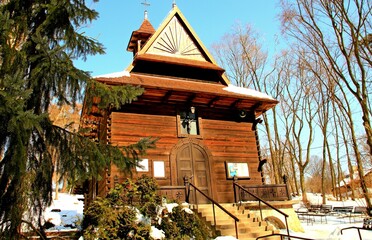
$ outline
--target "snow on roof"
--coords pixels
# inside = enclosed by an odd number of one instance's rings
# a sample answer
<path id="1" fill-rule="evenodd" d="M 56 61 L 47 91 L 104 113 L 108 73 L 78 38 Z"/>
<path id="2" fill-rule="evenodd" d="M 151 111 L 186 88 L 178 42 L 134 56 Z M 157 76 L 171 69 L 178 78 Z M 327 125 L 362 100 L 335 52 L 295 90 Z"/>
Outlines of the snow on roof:
<path id="1" fill-rule="evenodd" d="M 350 184 L 351 180 L 350 176 L 349 175 L 347 176 L 342 180 L 341 181 L 341 182 L 335 185 L 338 187 L 340 187 Z M 353 177 L 354 180 L 358 180 L 359 179 L 359 175 L 358 172 L 354 172 Z"/>
<path id="2" fill-rule="evenodd" d="M 268 95 L 264 93 L 256 91 L 256 90 L 246 88 L 242 87 L 239 87 L 229 84 L 228 87 L 223 88 L 223 90 L 234 93 L 242 94 L 245 95 L 259 98 L 270 99 L 275 100 L 275 99 Z"/>
<path id="3" fill-rule="evenodd" d="M 124 70 L 125 71 L 111 73 L 97 76 L 92 77 L 95 78 L 115 78 L 124 77 L 122 76 L 130 77 L 130 73 L 128 71 Z"/>
<path id="4" fill-rule="evenodd" d="M 350 176 L 348 175 L 339 183 L 335 185 L 338 187 L 340 187 L 350 184 L 351 180 Z M 353 176 L 353 180 L 359 180 L 359 173 L 356 169 L 356 171 L 354 171 Z M 372 169 L 367 169 L 369 170 L 365 170 L 364 176 L 365 176 L 371 173 L 372 171 Z"/>

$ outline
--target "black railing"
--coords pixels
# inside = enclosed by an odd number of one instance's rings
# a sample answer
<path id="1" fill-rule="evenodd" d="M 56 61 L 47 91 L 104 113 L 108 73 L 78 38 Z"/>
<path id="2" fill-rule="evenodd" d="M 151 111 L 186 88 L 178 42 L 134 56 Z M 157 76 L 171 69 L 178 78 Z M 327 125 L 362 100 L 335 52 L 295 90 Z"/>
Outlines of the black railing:
<path id="1" fill-rule="evenodd" d="M 359 227 L 351 226 L 353 227 L 349 227 L 341 229 L 341 234 L 343 234 L 343 231 L 346 230 L 353 229 L 357 229 L 358 233 L 359 239 L 362 240 L 362 236 L 361 235 L 360 230 L 372 231 L 372 230 L 371 228 Z"/>
<path id="2" fill-rule="evenodd" d="M 246 186 L 242 185 L 243 188 L 264 200 L 269 201 L 281 201 L 290 200 L 290 195 L 288 191 L 287 184 L 267 184 L 263 185 L 252 185 Z M 244 194 L 241 196 L 243 201 L 250 201 L 255 199 L 248 194 Z"/>
<path id="3" fill-rule="evenodd" d="M 246 194 L 248 194 L 254 198 L 259 204 L 259 208 L 261 220 L 265 220 L 263 218 L 261 203 L 265 204 L 265 205 L 279 213 L 284 216 L 285 220 L 285 224 L 287 231 L 287 235 L 290 236 L 289 231 L 287 218 L 290 216 L 288 215 L 277 208 L 273 206 L 264 200 L 255 195 L 247 190 L 243 187 L 237 183 L 237 179 L 234 179 L 233 183 L 234 193 L 234 199 L 236 204 L 240 206 L 242 205 L 242 201 L 240 197 L 243 192 Z M 238 198 L 236 189 L 238 188 L 239 194 L 239 200 Z"/>
<path id="4" fill-rule="evenodd" d="M 188 178 L 184 176 L 184 180 L 186 189 L 186 202 L 190 203 L 190 193 L 191 187 L 195 190 L 194 194 L 195 198 L 195 203 L 198 209 L 198 201 L 196 192 L 202 195 L 212 204 L 213 214 L 214 226 L 217 226 L 216 215 L 215 210 L 215 206 L 216 206 L 233 219 L 235 224 L 235 232 L 237 240 L 238 238 L 238 229 L 237 222 L 239 222 L 239 219 L 234 215 L 227 210 L 217 202 L 210 197 L 202 191 L 197 187 L 191 183 L 190 183 Z"/>

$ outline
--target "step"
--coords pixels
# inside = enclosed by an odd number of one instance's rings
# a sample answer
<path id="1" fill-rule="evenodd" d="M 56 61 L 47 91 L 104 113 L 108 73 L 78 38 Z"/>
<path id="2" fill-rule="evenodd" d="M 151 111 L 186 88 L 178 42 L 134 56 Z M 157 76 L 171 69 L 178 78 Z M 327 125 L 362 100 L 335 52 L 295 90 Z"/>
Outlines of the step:
<path id="1" fill-rule="evenodd" d="M 213 214 L 213 211 L 206 211 L 204 210 L 200 211 L 200 210 L 198 211 L 201 215 L 206 216 L 211 216 L 213 217 L 214 213 L 217 216 L 222 217 L 222 218 L 226 216 L 227 218 L 231 218 L 228 214 L 222 211 L 215 211 Z M 229 212 L 232 213 L 232 214 L 240 219 L 240 218 L 247 219 L 252 219 L 259 220 L 259 217 L 256 216 L 256 214 L 252 213 L 245 214 L 235 213 L 231 211 Z"/>
<path id="2" fill-rule="evenodd" d="M 254 239 L 256 239 L 258 237 L 273 234 L 270 232 L 261 232 L 263 233 L 251 234 L 238 234 L 238 236 L 239 240 Z M 272 237 L 262 238 L 263 239 L 272 240 L 276 240 L 280 239 L 280 236 L 274 236 L 276 237 Z"/>
<path id="3" fill-rule="evenodd" d="M 258 237 L 272 234 L 274 232 L 268 231 L 258 231 L 260 232 L 243 233 L 238 233 L 238 237 L 243 240 L 251 238 L 256 239 Z M 235 231 L 227 231 L 223 232 L 222 230 L 221 235 L 226 236 L 235 236 Z M 269 238 L 272 239 L 276 239 L 274 238 Z"/>
<path id="4" fill-rule="evenodd" d="M 252 212 L 248 209 L 242 208 L 238 209 L 235 204 L 221 204 L 224 208 L 235 216 L 240 220 L 237 224 L 238 230 L 239 239 L 243 240 L 251 240 L 255 239 L 260 236 L 269 235 L 278 232 L 272 225 L 270 225 L 265 221 L 260 221 L 259 212 L 257 216 L 257 211 Z M 227 214 L 216 206 L 215 207 L 214 211 L 216 218 L 216 230 L 223 236 L 235 236 L 236 232 L 234 219 Z M 199 205 L 197 209 L 195 209 L 204 220 L 214 225 L 214 220 L 213 207 L 209 203 L 204 205 Z M 268 238 L 268 240 L 275 240 L 281 238 L 273 237 Z"/>
<path id="5" fill-rule="evenodd" d="M 268 229 L 268 228 L 264 226 L 252 227 L 253 226 L 246 227 L 248 226 L 243 227 L 239 225 L 238 224 L 239 233 L 259 232 L 266 231 L 272 231 L 272 229 Z M 218 225 L 217 223 L 217 228 L 222 231 L 227 230 L 234 230 L 235 232 L 235 225 Z"/>
<path id="6" fill-rule="evenodd" d="M 254 216 L 255 218 L 256 214 L 254 213 L 252 213 L 248 210 L 242 210 L 230 209 L 226 209 L 226 210 L 235 215 L 244 216 L 249 216 L 247 217 Z M 213 209 L 211 208 L 202 208 L 195 210 L 200 213 L 209 214 L 213 215 Z M 216 214 L 220 214 L 219 213 L 227 215 L 224 211 L 218 208 L 216 208 L 215 211 Z"/>

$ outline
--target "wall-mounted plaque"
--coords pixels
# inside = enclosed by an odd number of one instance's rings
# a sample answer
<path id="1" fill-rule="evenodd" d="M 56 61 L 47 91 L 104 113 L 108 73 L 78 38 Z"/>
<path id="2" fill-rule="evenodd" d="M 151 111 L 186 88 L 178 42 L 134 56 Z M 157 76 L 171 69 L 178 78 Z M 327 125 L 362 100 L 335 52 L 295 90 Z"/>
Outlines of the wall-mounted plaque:
<path id="1" fill-rule="evenodd" d="M 136 168 L 137 172 L 148 172 L 149 170 L 149 163 L 148 159 L 143 159 L 138 162 L 138 166 Z"/>
<path id="2" fill-rule="evenodd" d="M 153 173 L 155 178 L 165 178 L 165 165 L 164 161 L 153 161 Z"/>
<path id="3" fill-rule="evenodd" d="M 226 175 L 227 179 L 232 179 L 235 177 L 237 177 L 239 179 L 250 179 L 249 174 L 248 163 L 240 162 L 225 162 Z"/>

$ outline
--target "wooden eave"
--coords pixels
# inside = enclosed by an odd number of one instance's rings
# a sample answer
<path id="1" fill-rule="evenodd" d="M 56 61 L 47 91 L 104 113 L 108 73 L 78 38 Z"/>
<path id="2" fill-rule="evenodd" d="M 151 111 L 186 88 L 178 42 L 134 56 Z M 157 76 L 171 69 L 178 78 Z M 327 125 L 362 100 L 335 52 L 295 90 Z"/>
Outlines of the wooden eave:
<path id="1" fill-rule="evenodd" d="M 129 42 L 127 47 L 127 51 L 128 51 L 132 52 L 137 44 L 137 41 L 140 40 L 146 39 L 150 38 L 152 34 L 148 33 L 138 32 L 132 32 L 132 34 Z"/>
<path id="2" fill-rule="evenodd" d="M 142 87 L 146 90 L 140 98 L 141 101 L 150 102 L 154 102 L 172 104 L 183 104 L 187 103 L 201 106 L 225 109 L 241 109 L 254 112 L 258 116 L 275 106 L 278 102 L 278 101 L 264 94 L 260 93 L 259 96 L 254 94 L 250 95 L 227 91 L 228 87 L 217 83 L 210 83 L 195 81 L 188 79 L 184 79 L 138 74 L 131 74 L 130 77 L 126 76 L 111 78 L 99 77 L 94 80 L 110 85 L 124 85 L 129 84 Z"/>
<path id="3" fill-rule="evenodd" d="M 204 69 L 215 70 L 221 74 L 226 71 L 225 70 L 215 64 L 208 62 L 193 60 L 189 59 L 166 56 L 151 54 L 144 54 L 140 55 L 137 55 L 134 60 L 133 65 L 135 66 L 137 62 L 142 61 L 155 62 L 164 63 L 183 66 L 194 67 Z"/>

